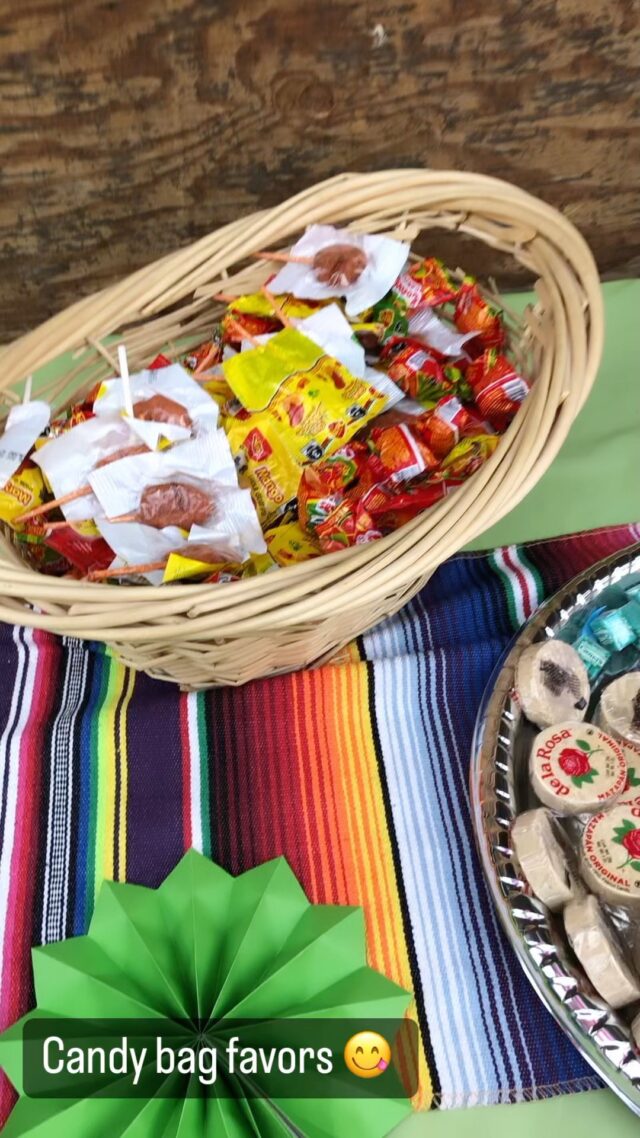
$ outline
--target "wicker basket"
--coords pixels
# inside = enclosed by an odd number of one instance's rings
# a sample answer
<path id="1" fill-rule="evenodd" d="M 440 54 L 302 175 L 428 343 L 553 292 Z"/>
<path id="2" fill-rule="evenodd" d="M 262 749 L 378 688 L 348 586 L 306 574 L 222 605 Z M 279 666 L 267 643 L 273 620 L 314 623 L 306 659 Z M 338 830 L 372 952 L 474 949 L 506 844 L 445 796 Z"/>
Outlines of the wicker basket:
<path id="1" fill-rule="evenodd" d="M 107 643 L 124 662 L 151 675 L 195 689 L 216 684 L 240 684 L 258 676 L 295 669 L 327 658 L 346 642 L 402 606 L 424 583 L 439 564 L 512 508 L 530 490 L 554 458 L 594 380 L 602 349 L 603 311 L 597 271 L 588 247 L 570 222 L 546 204 L 503 181 L 467 173 L 407 169 L 370 174 L 344 174 L 317 185 L 273 209 L 248 216 L 139 271 L 114 286 L 76 304 L 2 350 L 0 389 L 5 409 L 20 397 L 25 376 L 67 351 L 73 359 L 64 379 L 41 389 L 58 408 L 116 370 L 109 346 L 115 333 L 125 339 L 132 368 L 144 367 L 160 348 L 193 346 L 206 336 L 221 306 L 211 299 L 218 290 L 240 294 L 265 280 L 271 267 L 249 259 L 257 249 L 285 247 L 311 222 L 349 223 L 358 230 L 387 232 L 411 241 L 428 229 L 459 230 L 511 255 L 537 277 L 537 303 L 512 330 L 517 353 L 535 388 L 488 463 L 458 492 L 390 536 L 373 543 L 238 583 L 173 587 L 129 586 L 112 587 L 44 577 L 22 565 L 8 540 L 0 537 L 0 620 Z"/>

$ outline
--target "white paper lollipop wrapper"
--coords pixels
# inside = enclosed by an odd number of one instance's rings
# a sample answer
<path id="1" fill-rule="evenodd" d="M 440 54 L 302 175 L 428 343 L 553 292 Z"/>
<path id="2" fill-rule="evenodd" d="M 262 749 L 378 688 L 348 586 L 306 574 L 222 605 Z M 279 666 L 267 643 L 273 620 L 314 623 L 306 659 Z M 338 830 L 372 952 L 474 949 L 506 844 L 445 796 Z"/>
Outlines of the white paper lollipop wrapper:
<path id="1" fill-rule="evenodd" d="M 201 385 L 196 382 L 180 364 L 174 364 L 157 370 L 149 369 L 130 375 L 130 384 L 133 403 L 148 399 L 159 394 L 171 399 L 185 408 L 196 428 L 209 432 L 218 426 L 219 411 L 216 403 Z M 123 382 L 119 377 L 103 382 L 94 406 L 95 414 L 99 416 L 123 411 L 125 406 Z M 189 437 L 191 433 L 188 429 L 171 424 L 154 424 L 137 420 L 133 424 L 143 440 L 148 443 L 150 428 L 154 428 L 157 437 L 162 436 L 173 441 L 178 441 Z"/>
<path id="2" fill-rule="evenodd" d="M 185 533 L 177 527 L 167 527 L 161 530 L 137 523 L 111 523 L 100 517 L 95 519 L 98 529 L 116 555 L 113 567 L 149 563 L 161 560 L 186 544 Z M 164 570 L 160 569 L 143 575 L 150 584 L 162 585 Z"/>
<path id="3" fill-rule="evenodd" d="M 192 526 L 189 535 L 189 541 L 209 544 L 222 555 L 221 559 L 243 563 L 251 553 L 261 554 L 268 551 L 249 490 L 222 486 L 214 489 L 214 513 L 205 526 L 196 525 Z"/>
<path id="4" fill-rule="evenodd" d="M 121 459 L 91 473 L 89 480 L 100 507 L 100 513 L 109 518 L 131 513 L 138 509 L 142 492 L 147 486 L 173 481 L 180 478 L 199 484 L 214 482 L 230 486 L 237 486 L 237 474 L 226 434 L 221 430 L 216 430 L 175 446 L 167 450 L 150 452 Z M 145 556 L 144 561 L 153 559 Z"/>
<path id="5" fill-rule="evenodd" d="M 470 340 L 476 337 L 477 333 L 473 332 L 462 334 L 442 320 L 434 313 L 432 308 L 424 307 L 417 312 L 409 319 L 409 331 L 412 336 L 444 355 L 454 358 L 458 358 L 464 354 L 464 346 Z"/>
<path id="6" fill-rule="evenodd" d="M 4 432 L 0 439 L 0 487 L 4 486 L 17 470 L 50 420 L 50 408 L 48 403 L 34 400 L 14 406 L 9 412 Z"/>
<path id="7" fill-rule="evenodd" d="M 120 415 L 111 413 L 100 418 L 93 418 L 81 423 L 48 442 L 33 454 L 34 461 L 40 466 L 57 498 L 77 490 L 89 482 L 89 476 L 100 461 L 121 448 L 140 445 L 140 440 Z M 101 509 L 96 497 L 92 494 L 68 503 L 60 508 L 68 521 L 79 521 L 94 517 Z"/>
<path id="8" fill-rule="evenodd" d="M 354 316 L 371 307 L 387 293 L 404 268 L 410 249 L 409 245 L 384 236 L 359 234 L 325 225 L 311 225 L 292 249 L 292 255 L 312 258 L 322 249 L 335 244 L 351 245 L 363 251 L 367 257 L 367 264 L 360 277 L 351 285 L 341 288 L 338 294 L 336 288 L 319 282 L 312 266 L 293 262 L 285 264 L 270 283 L 272 293 L 290 293 L 301 299 L 329 299 L 341 294 L 345 299 L 347 315 Z"/>

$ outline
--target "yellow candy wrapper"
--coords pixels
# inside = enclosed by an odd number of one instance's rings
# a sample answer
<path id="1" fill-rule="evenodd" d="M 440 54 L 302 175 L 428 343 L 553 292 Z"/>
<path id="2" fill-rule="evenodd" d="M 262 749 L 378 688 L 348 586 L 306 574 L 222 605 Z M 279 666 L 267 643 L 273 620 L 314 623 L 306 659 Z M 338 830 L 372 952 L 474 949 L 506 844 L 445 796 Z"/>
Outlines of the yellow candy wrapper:
<path id="1" fill-rule="evenodd" d="M 263 346 L 237 355 L 223 364 L 225 375 L 236 397 L 249 412 L 249 416 L 228 419 L 225 424 L 229 441 L 239 467 L 252 491 L 263 528 L 284 515 L 289 504 L 295 501 L 301 471 L 304 465 L 331 454 L 385 408 L 389 398 L 366 381 L 355 377 L 338 361 L 326 355 L 320 347 L 293 329 L 284 329 Z"/>
<path id="2" fill-rule="evenodd" d="M 242 295 L 230 302 L 229 307 L 232 313 L 256 315 L 272 317 L 275 311 L 264 292 Z M 280 309 L 291 319 L 304 319 L 331 301 L 324 301 L 310 302 L 297 298 L 290 294 L 284 294 L 275 297 Z"/>
<path id="3" fill-rule="evenodd" d="M 270 555 L 278 565 L 283 566 L 301 562 L 320 555 L 321 551 L 319 544 L 308 535 L 297 520 L 289 523 L 284 523 L 266 532 L 265 537 Z"/>
<path id="4" fill-rule="evenodd" d="M 484 434 L 479 434 L 464 438 L 452 449 L 442 463 L 438 474 L 447 479 L 454 478 L 466 478 L 473 474 L 493 453 L 500 440 L 498 435 Z"/>
<path id="5" fill-rule="evenodd" d="M 293 511 L 297 505 L 297 491 L 302 465 L 291 452 L 282 436 L 278 421 L 267 414 L 252 415 L 245 419 L 228 418 L 225 423 L 226 434 L 238 468 L 240 485 L 249 486 L 262 528 L 286 514 L 287 510 Z"/>
<path id="6" fill-rule="evenodd" d="M 169 554 L 163 577 L 163 584 L 176 581 L 192 579 L 199 577 L 208 579 L 217 574 L 229 573 L 229 579 L 241 576 L 243 571 L 243 566 L 226 562 L 207 562 L 187 556 L 184 551 L 177 551 Z"/>
<path id="7" fill-rule="evenodd" d="M 41 504 L 45 496 L 45 486 L 42 471 L 27 459 L 22 465 L 0 490 L 0 521 L 6 522 L 14 528 L 15 519 L 24 513 Z"/>

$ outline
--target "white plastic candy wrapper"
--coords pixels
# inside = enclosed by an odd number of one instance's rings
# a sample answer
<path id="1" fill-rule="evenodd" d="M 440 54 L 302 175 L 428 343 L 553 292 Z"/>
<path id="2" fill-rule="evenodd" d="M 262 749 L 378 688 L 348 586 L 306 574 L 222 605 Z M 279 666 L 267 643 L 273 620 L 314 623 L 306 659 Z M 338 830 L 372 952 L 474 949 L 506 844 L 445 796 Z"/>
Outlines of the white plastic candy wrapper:
<path id="1" fill-rule="evenodd" d="M 205 526 L 192 525 L 187 538 L 182 528 L 171 526 L 160 529 L 137 522 L 125 523 L 111 522 L 98 516 L 96 523 L 101 533 L 116 555 L 113 566 L 140 565 L 160 561 L 179 549 L 187 550 L 190 542 L 205 543 L 215 549 L 222 561 L 243 563 L 251 553 L 265 553 L 267 548 L 249 491 L 227 485 L 212 483 L 200 484 L 210 492 L 214 508 L 211 517 Z M 152 585 L 160 585 L 163 579 L 164 570 L 153 570 L 142 574 Z"/>
<path id="2" fill-rule="evenodd" d="M 151 398 L 155 395 L 161 395 L 184 407 L 196 429 L 210 432 L 218 426 L 218 406 L 202 386 L 195 381 L 181 365 L 176 364 L 155 370 L 149 369 L 130 375 L 130 384 L 133 403 Z M 179 425 L 127 419 L 132 427 L 143 441 L 154 450 L 161 436 L 173 442 L 188 439 L 193 431 Z M 99 416 L 123 411 L 125 405 L 123 383 L 119 377 L 103 382 L 94 406 L 95 414 Z"/>
<path id="3" fill-rule="evenodd" d="M 291 254 L 297 257 L 314 258 L 317 253 L 333 245 L 349 245 L 362 251 L 368 259 L 365 268 L 354 283 L 337 288 L 320 282 L 311 264 L 286 263 L 269 284 L 272 293 L 280 294 L 288 292 L 301 299 L 329 299 L 339 294 L 345 298 L 347 315 L 354 316 L 371 307 L 387 293 L 404 268 L 410 249 L 409 245 L 384 236 L 360 234 L 326 225 L 312 225 L 292 248 Z"/>
<path id="4" fill-rule="evenodd" d="M 35 400 L 14 406 L 10 411 L 6 423 L 5 430 L 0 440 L 0 487 L 4 486 L 16 471 L 32 448 L 35 442 L 50 421 L 50 406 L 44 402 Z"/>
<path id="5" fill-rule="evenodd" d="M 116 555 L 112 565 L 116 567 L 130 565 L 147 564 L 165 559 L 171 553 L 185 545 L 185 536 L 182 530 L 177 527 L 167 527 L 161 530 L 138 523 L 111 523 L 99 516 L 95 521 L 100 532 Z M 164 569 L 158 569 L 141 575 L 152 585 L 162 585 Z"/>
<path id="6" fill-rule="evenodd" d="M 443 355 L 458 359 L 464 353 L 464 345 L 478 334 L 474 332 L 462 334 L 440 319 L 428 306 L 417 311 L 409 320 L 409 332 L 415 338 L 420 340 Z"/>
<path id="7" fill-rule="evenodd" d="M 90 474 L 99 462 L 120 449 L 131 446 L 142 445 L 139 438 L 119 414 L 112 414 L 99 418 L 93 418 L 77 425 L 46 444 L 33 454 L 33 458 L 45 475 L 56 498 L 60 497 L 77 490 L 88 483 Z M 61 508 L 67 520 L 78 521 L 93 518 L 100 508 L 95 496 L 91 494 L 68 503 Z"/>
<path id="8" fill-rule="evenodd" d="M 533 893 L 552 911 L 559 911 L 575 897 L 579 887 L 569 868 L 566 855 L 558 835 L 553 826 L 553 817 L 547 809 L 541 808 L 528 811 L 518 816 L 512 827 L 512 841 L 520 864 Z"/>
<path id="9" fill-rule="evenodd" d="M 640 984 L 613 932 L 607 924 L 604 915 L 596 898 L 589 896 L 571 902 L 564 911 L 564 920 L 566 932 L 573 949 L 595 989 L 612 1008 L 624 1007 L 640 998 Z"/>
<path id="10" fill-rule="evenodd" d="M 142 492 L 148 486 L 183 479 L 196 485 L 210 482 L 237 487 L 237 473 L 227 438 L 223 430 L 216 430 L 163 451 L 155 451 L 124 458 L 92 472 L 88 478 L 99 504 L 99 512 L 109 518 L 137 512 Z M 153 559 L 146 555 L 144 562 Z"/>
<path id="11" fill-rule="evenodd" d="M 266 553 L 267 547 L 249 490 L 223 486 L 214 488 L 214 513 L 205 526 L 192 525 L 189 535 L 189 542 L 205 543 L 210 545 L 227 560 L 242 563 L 252 553 Z"/>

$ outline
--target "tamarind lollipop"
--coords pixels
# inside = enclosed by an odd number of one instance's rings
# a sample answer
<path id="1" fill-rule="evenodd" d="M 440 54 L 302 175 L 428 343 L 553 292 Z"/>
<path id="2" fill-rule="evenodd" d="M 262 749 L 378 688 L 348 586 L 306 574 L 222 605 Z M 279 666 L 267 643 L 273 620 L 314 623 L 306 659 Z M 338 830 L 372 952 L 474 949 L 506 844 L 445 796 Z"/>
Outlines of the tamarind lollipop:
<path id="1" fill-rule="evenodd" d="M 166 569 L 171 553 L 164 558 L 151 562 L 110 567 L 89 572 L 89 580 L 94 581 L 132 575 L 142 575 L 152 572 Z M 178 555 L 211 566 L 226 561 L 225 557 L 210 546 L 200 542 L 188 543 L 174 552 Z"/>
<path id="2" fill-rule="evenodd" d="M 272 251 L 262 251 L 252 254 L 258 259 L 310 265 L 319 283 L 339 290 L 352 285 L 358 281 L 368 264 L 368 257 L 362 248 L 346 243 L 335 243 L 318 250 L 313 257 L 304 257 Z"/>

